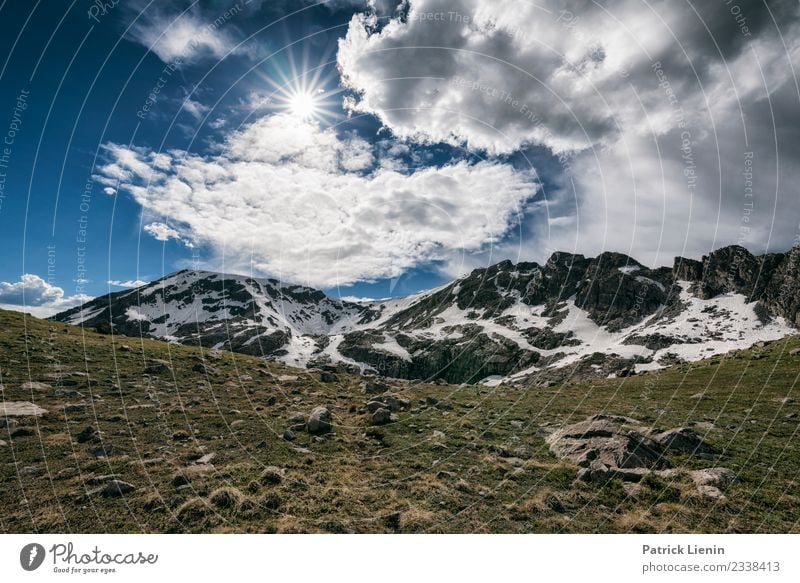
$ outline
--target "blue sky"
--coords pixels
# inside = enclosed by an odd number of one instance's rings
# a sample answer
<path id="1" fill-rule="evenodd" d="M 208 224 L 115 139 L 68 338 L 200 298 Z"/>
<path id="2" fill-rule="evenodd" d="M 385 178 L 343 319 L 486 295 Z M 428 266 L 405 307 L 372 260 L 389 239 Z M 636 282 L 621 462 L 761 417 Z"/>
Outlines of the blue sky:
<path id="1" fill-rule="evenodd" d="M 796 152 L 784 146 L 797 139 L 797 81 L 784 73 L 797 60 L 797 3 L 775 3 L 772 22 L 752 3 L 742 3 L 753 33 L 748 37 L 723 9 L 689 11 L 654 2 L 648 15 L 629 0 L 612 2 L 618 20 L 630 26 L 603 26 L 605 15 L 593 9 L 569 18 L 553 1 L 511 9 L 502 2 L 415 0 L 398 6 L 387 1 L 285 2 L 168 1 L 155 3 L 131 0 L 101 9 L 99 3 L 76 1 L 69 5 L 1 4 L 0 134 L 5 141 L 0 174 L 0 304 L 27 304 L 51 312 L 81 300 L 187 267 L 278 277 L 324 289 L 332 295 L 378 297 L 409 294 L 502 259 L 543 261 L 555 249 L 591 254 L 607 249 L 629 253 L 647 264 L 670 264 L 675 254 L 698 256 L 724 244 L 740 243 L 756 251 L 786 249 L 797 237 L 797 204 L 785 187 L 797 178 Z M 744 231 L 741 167 L 748 151 L 757 163 L 758 209 Z M 699 186 L 688 184 L 677 104 L 687 117 Z M 649 28 L 649 34 L 632 39 L 625 36 Z"/>

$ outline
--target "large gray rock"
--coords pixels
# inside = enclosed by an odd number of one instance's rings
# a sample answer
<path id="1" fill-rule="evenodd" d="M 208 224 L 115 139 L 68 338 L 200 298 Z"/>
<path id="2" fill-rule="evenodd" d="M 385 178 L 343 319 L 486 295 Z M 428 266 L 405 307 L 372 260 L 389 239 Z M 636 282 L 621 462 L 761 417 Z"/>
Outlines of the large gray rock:
<path id="1" fill-rule="evenodd" d="M 15 416 L 33 416 L 37 417 L 46 414 L 48 411 L 31 402 L 19 401 L 5 401 L 0 403 L 0 418 Z"/>
<path id="2" fill-rule="evenodd" d="M 619 416 L 595 415 L 581 422 L 567 426 L 551 434 L 547 439 L 550 449 L 557 457 L 570 460 L 582 467 L 588 468 L 596 461 L 610 468 L 653 468 L 666 464 L 661 455 L 640 432 L 641 427 L 630 428 L 636 421 L 629 418 Z"/>
<path id="3" fill-rule="evenodd" d="M 52 386 L 46 383 L 40 382 L 24 382 L 20 388 L 25 391 L 39 391 L 43 392 L 52 390 Z"/>
<path id="4" fill-rule="evenodd" d="M 319 406 L 312 410 L 307 423 L 307 429 L 310 434 L 315 435 L 322 434 L 330 431 L 332 418 L 329 409 L 323 406 Z"/>

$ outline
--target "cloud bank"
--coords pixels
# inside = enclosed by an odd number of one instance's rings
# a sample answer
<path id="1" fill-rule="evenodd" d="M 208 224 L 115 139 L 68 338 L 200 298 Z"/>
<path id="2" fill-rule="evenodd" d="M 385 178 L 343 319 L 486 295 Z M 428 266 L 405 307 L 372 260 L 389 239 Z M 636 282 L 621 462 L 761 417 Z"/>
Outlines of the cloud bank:
<path id="1" fill-rule="evenodd" d="M 594 253 L 604 249 L 627 251 L 648 263 L 669 264 L 675 254 L 697 255 L 723 245 L 739 243 L 757 250 L 785 248 L 797 241 L 799 214 L 795 185 L 800 177 L 800 152 L 797 148 L 800 96 L 796 72 L 800 59 L 799 3 L 750 1 L 687 3 L 614 0 L 600 4 L 575 1 L 520 2 L 516 0 L 410 0 L 407 14 L 382 26 L 367 14 L 354 17 L 337 53 L 343 82 L 354 92 L 345 105 L 354 112 L 374 114 L 396 137 L 423 142 L 446 142 L 497 154 L 543 148 L 560 164 L 551 174 L 545 210 L 563 221 L 532 217 L 526 239 L 506 251 L 540 259 L 552 248 Z"/>

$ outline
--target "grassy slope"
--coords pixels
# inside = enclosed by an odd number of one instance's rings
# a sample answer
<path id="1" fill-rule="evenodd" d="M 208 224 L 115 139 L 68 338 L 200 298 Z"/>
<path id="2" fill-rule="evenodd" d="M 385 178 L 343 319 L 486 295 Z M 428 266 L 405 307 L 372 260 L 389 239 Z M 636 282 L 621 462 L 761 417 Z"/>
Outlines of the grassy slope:
<path id="1" fill-rule="evenodd" d="M 0 508 L 0 532 L 756 532 L 800 532 L 800 450 L 798 438 L 800 405 L 780 401 L 797 396 L 800 356 L 787 355 L 800 341 L 792 338 L 731 356 L 625 379 L 597 381 L 543 389 L 464 387 L 398 384 L 397 392 L 413 399 L 413 411 L 397 413 L 398 422 L 367 432 L 359 377 L 340 376 L 339 382 L 325 384 L 314 376 L 238 354 L 208 361 L 217 371 L 211 376 L 191 371 L 202 355 L 198 349 L 130 338 L 105 336 L 0 310 L 0 365 L 5 401 L 32 400 L 50 412 L 41 418 L 22 418 L 14 432 L 0 428 Z M 719 462 L 671 457 L 676 467 L 690 469 L 722 465 L 741 473 L 741 480 L 722 503 L 701 499 L 687 480 L 651 480 L 636 497 L 628 496 L 618 481 L 601 488 L 573 482 L 576 467 L 553 458 L 543 441 L 548 429 L 600 412 L 625 414 L 662 428 L 691 424 L 725 452 Z M 298 431 L 294 445 L 280 439 L 294 411 L 308 412 L 320 403 L 330 407 L 337 425 L 334 435 L 318 440 Z M 25 381 L 44 381 L 57 367 L 90 375 L 76 378 L 83 398 L 54 396 L 52 391 L 21 390 Z M 123 498 L 85 497 L 94 477 L 113 473 L 138 488 Z M 111 457 L 96 459 L 88 451 L 97 444 L 76 442 L 77 434 L 91 424 L 115 447 Z M 213 471 L 190 476 L 189 486 L 176 487 L 193 458 L 214 452 Z M 145 357 L 172 360 L 174 373 L 143 375 Z M 258 476 L 268 464 L 287 470 L 280 484 L 262 483 Z M 89 404 L 85 412 L 64 413 L 60 406 L 81 401 Z M 301 375 L 297 381 L 276 382 L 266 372 Z M 435 395 L 446 407 L 426 407 L 419 402 Z"/>

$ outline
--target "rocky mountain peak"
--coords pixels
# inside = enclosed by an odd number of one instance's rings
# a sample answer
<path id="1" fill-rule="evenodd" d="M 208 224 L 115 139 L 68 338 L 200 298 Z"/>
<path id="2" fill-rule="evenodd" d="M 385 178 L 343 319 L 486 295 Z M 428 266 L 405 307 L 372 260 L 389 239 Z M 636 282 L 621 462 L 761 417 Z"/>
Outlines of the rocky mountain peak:
<path id="1" fill-rule="evenodd" d="M 732 246 L 718 250 L 698 260 L 676 257 L 673 267 L 649 268 L 623 253 L 605 252 L 593 258 L 562 252 L 554 253 L 545 264 L 505 261 L 479 269 L 446 285 L 410 297 L 355 304 L 332 299 L 319 290 L 269 279 L 184 270 L 137 289 L 107 295 L 55 317 L 60 320 L 123 334 L 152 336 L 178 342 L 259 355 L 297 366 L 332 366 L 412 379 L 440 378 L 452 382 L 473 382 L 493 376 L 511 381 L 547 383 L 570 376 L 604 376 L 657 368 L 680 360 L 695 360 L 791 334 L 800 324 L 798 293 L 800 286 L 800 247 L 784 253 L 755 256 L 742 247 Z"/>

